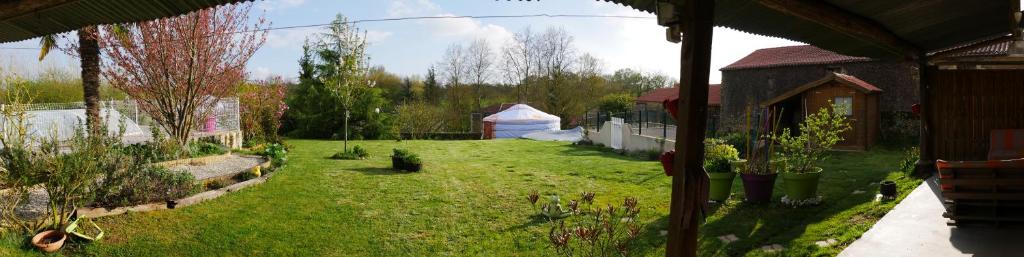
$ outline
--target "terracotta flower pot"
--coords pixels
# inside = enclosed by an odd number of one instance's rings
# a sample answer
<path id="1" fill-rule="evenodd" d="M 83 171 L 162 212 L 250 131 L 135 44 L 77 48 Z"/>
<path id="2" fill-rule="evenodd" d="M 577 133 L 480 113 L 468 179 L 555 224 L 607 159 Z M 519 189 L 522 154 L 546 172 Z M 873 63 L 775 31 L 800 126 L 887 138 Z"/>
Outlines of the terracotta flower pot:
<path id="1" fill-rule="evenodd" d="M 822 170 L 821 168 L 815 168 L 815 171 L 798 173 L 788 172 L 781 174 L 784 181 L 785 189 L 787 195 L 790 200 L 800 201 L 813 198 L 817 196 L 817 190 Z"/>
<path id="2" fill-rule="evenodd" d="M 746 201 L 752 203 L 766 203 L 771 201 L 772 193 L 773 195 L 775 181 L 778 174 L 776 173 L 767 175 L 751 174 L 740 174 L 743 183 Z"/>
<path id="3" fill-rule="evenodd" d="M 41 251 L 48 253 L 52 253 L 60 250 L 68 236 L 64 233 L 56 230 L 48 230 L 39 233 L 34 236 L 31 241 L 33 245 Z"/>
<path id="4" fill-rule="evenodd" d="M 730 195 L 732 186 L 736 173 L 730 172 L 713 172 L 708 174 L 710 181 L 709 195 L 709 199 L 714 201 L 721 202 L 727 200 Z"/>

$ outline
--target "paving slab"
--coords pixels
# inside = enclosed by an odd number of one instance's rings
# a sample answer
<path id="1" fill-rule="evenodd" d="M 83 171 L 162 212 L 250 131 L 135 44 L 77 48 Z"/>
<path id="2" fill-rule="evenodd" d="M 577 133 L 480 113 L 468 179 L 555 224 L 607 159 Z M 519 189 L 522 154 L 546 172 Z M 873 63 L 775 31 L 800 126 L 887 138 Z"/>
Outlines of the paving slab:
<path id="1" fill-rule="evenodd" d="M 870 229 L 837 256 L 846 257 L 871 256 L 875 257 L 906 256 L 1024 256 L 1024 244 L 1020 235 L 1024 235 L 1024 228 L 999 228 L 980 226 L 953 227 L 947 225 L 947 219 L 941 216 L 945 209 L 941 203 L 939 186 L 933 177 L 927 180 L 914 190 L 901 202 L 881 219 Z"/>

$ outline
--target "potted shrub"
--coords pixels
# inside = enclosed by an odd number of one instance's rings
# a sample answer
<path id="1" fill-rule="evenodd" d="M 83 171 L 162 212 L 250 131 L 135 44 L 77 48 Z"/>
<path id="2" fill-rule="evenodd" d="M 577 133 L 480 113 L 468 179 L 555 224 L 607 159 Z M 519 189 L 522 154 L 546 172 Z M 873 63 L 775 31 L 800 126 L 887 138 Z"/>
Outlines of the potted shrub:
<path id="1" fill-rule="evenodd" d="M 405 158 L 409 155 L 408 151 L 403 149 L 393 149 L 393 155 L 391 156 L 392 162 L 392 168 L 396 170 L 403 170 L 405 166 L 405 161 L 404 163 Z"/>
<path id="2" fill-rule="evenodd" d="M 422 162 L 418 155 L 413 154 L 409 154 L 404 160 L 405 168 L 406 171 L 415 172 L 421 171 L 422 167 Z"/>
<path id="3" fill-rule="evenodd" d="M 843 139 L 841 134 L 851 128 L 842 111 L 837 109 L 842 107 L 833 104 L 832 108 L 823 108 L 805 118 L 804 122 L 799 124 L 800 134 L 795 136 L 791 134 L 788 128 L 783 130 L 782 134 L 775 137 L 781 149 L 780 153 L 786 160 L 783 169 L 782 177 L 784 181 L 787 200 L 795 202 L 805 201 L 818 197 L 816 193 L 822 170 L 817 164 L 826 157 L 825 153 Z"/>
<path id="4" fill-rule="evenodd" d="M 726 144 L 723 140 L 717 139 L 705 139 L 705 157 L 704 168 L 710 178 L 709 199 L 720 202 L 727 200 L 731 192 L 732 185 L 736 175 L 730 167 L 730 162 L 739 160 L 739 153 L 733 146 Z"/>

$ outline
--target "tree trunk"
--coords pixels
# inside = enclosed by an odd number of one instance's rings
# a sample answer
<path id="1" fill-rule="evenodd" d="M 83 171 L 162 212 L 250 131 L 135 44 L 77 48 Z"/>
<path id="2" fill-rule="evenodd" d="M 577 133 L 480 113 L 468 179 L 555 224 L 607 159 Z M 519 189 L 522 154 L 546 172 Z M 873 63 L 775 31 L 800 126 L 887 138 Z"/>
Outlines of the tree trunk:
<path id="1" fill-rule="evenodd" d="M 80 29 L 78 32 L 79 42 L 79 51 L 81 66 L 81 74 L 84 100 L 86 108 L 86 122 L 90 135 L 98 135 L 102 132 L 103 126 L 101 125 L 99 105 L 100 103 L 99 83 L 100 69 L 99 65 L 100 51 L 97 36 L 97 30 L 95 26 L 89 26 Z"/>

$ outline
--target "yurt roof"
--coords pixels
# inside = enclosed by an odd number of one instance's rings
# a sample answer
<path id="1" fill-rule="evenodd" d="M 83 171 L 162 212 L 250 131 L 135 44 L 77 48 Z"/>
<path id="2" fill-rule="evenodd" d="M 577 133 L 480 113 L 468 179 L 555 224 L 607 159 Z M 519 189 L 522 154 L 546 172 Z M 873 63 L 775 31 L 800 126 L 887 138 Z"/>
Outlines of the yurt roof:
<path id="1" fill-rule="evenodd" d="M 510 122 L 533 121 L 558 121 L 562 120 L 558 116 L 552 115 L 536 109 L 526 104 L 517 104 L 503 111 L 487 116 L 482 120 L 492 122 Z"/>

